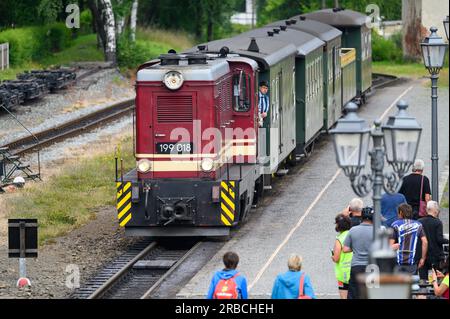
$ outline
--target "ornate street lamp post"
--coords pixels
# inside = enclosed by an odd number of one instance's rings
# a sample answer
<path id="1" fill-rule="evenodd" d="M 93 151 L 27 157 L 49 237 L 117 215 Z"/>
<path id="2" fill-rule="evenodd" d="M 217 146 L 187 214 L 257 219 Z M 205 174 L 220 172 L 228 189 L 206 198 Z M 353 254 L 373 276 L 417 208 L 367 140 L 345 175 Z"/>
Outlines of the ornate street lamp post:
<path id="1" fill-rule="evenodd" d="M 336 128 L 331 131 L 333 138 L 337 162 L 351 182 L 354 192 L 361 197 L 366 197 L 372 190 L 373 207 L 375 212 L 374 217 L 374 242 L 371 253 L 371 263 L 376 264 L 380 272 L 379 287 L 368 287 L 366 279 L 368 275 L 363 275 L 358 278 L 360 284 L 365 285 L 364 296 L 370 299 L 410 298 L 411 278 L 400 274 L 392 274 L 396 261 L 396 255 L 389 244 L 390 231 L 381 229 L 381 207 L 382 189 L 389 193 L 397 193 L 401 186 L 403 178 L 415 161 L 421 136 L 422 129 L 414 117 L 409 116 L 406 111 L 408 107 L 407 102 L 401 101 L 397 104 L 398 110 L 396 116 L 390 116 L 386 124 L 382 126 L 381 121 L 375 121 L 374 129 L 370 130 L 366 121 L 358 117 L 356 113 L 358 107 L 353 102 L 346 105 L 347 115 L 338 121 Z M 365 167 L 368 153 L 371 158 L 371 174 L 361 173 Z M 390 173 L 384 173 L 385 159 L 394 170 Z M 369 151 L 370 136 L 372 137 L 373 149 Z"/>
<path id="2" fill-rule="evenodd" d="M 374 225 L 375 239 L 381 226 L 381 203 L 382 189 L 389 193 L 396 193 L 401 186 L 403 178 L 414 162 L 416 157 L 422 129 L 414 117 L 409 116 L 406 111 L 408 107 L 405 101 L 400 101 L 397 106 L 399 110 L 395 116 L 391 116 L 383 128 L 380 121 L 375 121 L 375 128 L 371 132 L 366 121 L 358 117 L 356 113 L 358 108 L 355 103 L 350 103 L 345 107 L 348 113 L 344 118 L 339 120 L 335 129 L 330 132 L 333 136 L 337 162 L 351 182 L 354 193 L 363 198 L 373 191 Z M 361 174 L 362 169 L 364 169 L 369 151 L 369 139 L 371 135 L 373 142 L 373 148 L 370 152 L 372 174 Z M 394 171 L 389 174 L 384 174 L 385 156 Z"/>
<path id="3" fill-rule="evenodd" d="M 439 193 L 439 182 L 438 163 L 439 159 L 438 152 L 438 111 L 437 107 L 438 97 L 438 84 L 439 74 L 444 64 L 444 61 L 447 45 L 442 38 L 437 35 L 437 28 L 433 27 L 430 28 L 431 34 L 422 41 L 421 45 L 422 53 L 425 66 L 428 70 L 431 76 L 432 86 L 432 166 L 432 197 L 434 201 L 438 201 Z"/>

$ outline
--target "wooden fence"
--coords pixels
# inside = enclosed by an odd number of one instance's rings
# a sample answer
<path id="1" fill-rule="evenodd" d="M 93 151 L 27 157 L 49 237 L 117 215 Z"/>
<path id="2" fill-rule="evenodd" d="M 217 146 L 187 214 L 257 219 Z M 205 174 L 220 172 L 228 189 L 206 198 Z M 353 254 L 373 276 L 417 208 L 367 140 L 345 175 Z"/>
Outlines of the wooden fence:
<path id="1" fill-rule="evenodd" d="M 3 43 L 5 44 L 0 44 L 0 70 L 4 70 L 9 68 L 9 43 Z"/>

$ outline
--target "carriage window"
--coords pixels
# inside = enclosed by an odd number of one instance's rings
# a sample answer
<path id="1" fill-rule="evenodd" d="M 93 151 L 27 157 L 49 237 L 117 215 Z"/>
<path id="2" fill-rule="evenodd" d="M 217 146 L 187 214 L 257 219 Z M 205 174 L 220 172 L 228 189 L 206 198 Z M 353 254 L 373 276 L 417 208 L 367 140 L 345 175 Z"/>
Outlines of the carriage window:
<path id="1" fill-rule="evenodd" d="M 242 70 L 240 73 L 233 76 L 233 107 L 235 111 L 240 112 L 245 112 L 249 111 L 250 107 L 250 93 L 251 83 L 250 76 L 247 76 Z"/>

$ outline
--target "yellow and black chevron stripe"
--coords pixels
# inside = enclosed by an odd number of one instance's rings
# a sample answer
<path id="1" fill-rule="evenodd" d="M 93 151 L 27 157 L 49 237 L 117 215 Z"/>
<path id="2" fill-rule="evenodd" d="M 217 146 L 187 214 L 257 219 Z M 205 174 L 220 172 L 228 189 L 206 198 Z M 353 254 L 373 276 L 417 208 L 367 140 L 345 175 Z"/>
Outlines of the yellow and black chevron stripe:
<path id="1" fill-rule="evenodd" d="M 220 202 L 221 222 L 226 226 L 232 226 L 235 220 L 236 210 L 236 192 L 237 194 L 236 187 L 236 182 L 232 181 L 222 181 L 220 189 Z"/>
<path id="2" fill-rule="evenodd" d="M 132 192 L 131 184 L 130 182 L 122 183 L 118 181 L 116 185 L 117 189 L 117 207 L 119 223 L 121 227 L 125 227 L 132 217 L 131 207 L 132 207 L 131 199 L 132 195 L 131 190 Z"/>

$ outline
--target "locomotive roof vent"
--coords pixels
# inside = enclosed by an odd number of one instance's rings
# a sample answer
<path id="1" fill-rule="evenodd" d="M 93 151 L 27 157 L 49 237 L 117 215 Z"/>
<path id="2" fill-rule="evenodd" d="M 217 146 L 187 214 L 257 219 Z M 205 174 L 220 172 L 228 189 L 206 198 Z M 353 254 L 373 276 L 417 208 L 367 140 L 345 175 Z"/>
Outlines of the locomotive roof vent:
<path id="1" fill-rule="evenodd" d="M 247 51 L 259 53 L 260 50 L 255 38 L 251 38 L 251 42 L 247 50 Z"/>
<path id="2" fill-rule="evenodd" d="M 179 55 L 172 53 L 168 54 L 164 54 L 160 55 L 159 59 L 161 60 L 161 65 L 165 66 L 168 65 L 179 65 L 181 58 Z"/>
<path id="3" fill-rule="evenodd" d="M 287 26 L 290 26 L 292 24 L 290 20 L 286 20 L 285 22 Z"/>
<path id="4" fill-rule="evenodd" d="M 287 26 L 280 26 L 281 31 L 287 31 Z"/>
<path id="5" fill-rule="evenodd" d="M 295 19 L 291 19 L 290 21 L 292 25 L 295 25 L 297 22 L 297 20 Z"/>
<path id="6" fill-rule="evenodd" d="M 206 51 L 207 49 L 207 45 L 198 45 L 198 47 L 197 47 L 199 51 Z"/>
<path id="7" fill-rule="evenodd" d="M 221 58 L 226 58 L 230 51 L 231 50 L 227 47 L 225 46 L 221 48 L 219 52 Z"/>
<path id="8" fill-rule="evenodd" d="M 274 36 L 274 32 L 272 31 L 267 31 L 267 33 L 269 37 L 273 37 Z"/>
<path id="9" fill-rule="evenodd" d="M 274 28 L 273 30 L 275 34 L 279 34 L 280 33 L 280 29 Z"/>
<path id="10" fill-rule="evenodd" d="M 189 65 L 202 65 L 207 64 L 207 55 L 203 54 L 192 54 L 186 56 Z"/>
<path id="11" fill-rule="evenodd" d="M 306 19 L 306 17 L 304 16 L 300 16 L 300 20 L 303 21 L 307 20 Z"/>
<path id="12" fill-rule="evenodd" d="M 338 8 L 333 8 L 333 12 L 338 12 L 343 11 L 346 9 L 343 7 L 336 7 Z"/>

